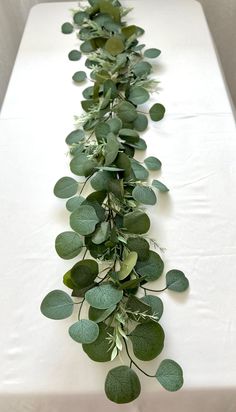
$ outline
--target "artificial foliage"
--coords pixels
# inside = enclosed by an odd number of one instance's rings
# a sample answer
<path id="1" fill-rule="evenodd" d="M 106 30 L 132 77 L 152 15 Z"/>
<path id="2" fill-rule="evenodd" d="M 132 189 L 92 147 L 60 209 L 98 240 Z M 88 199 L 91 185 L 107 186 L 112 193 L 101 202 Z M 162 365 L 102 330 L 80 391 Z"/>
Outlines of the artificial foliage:
<path id="1" fill-rule="evenodd" d="M 145 205 L 155 205 L 159 196 L 166 196 L 167 186 L 156 179 L 149 183 L 149 172 L 159 171 L 163 164 L 155 156 L 145 157 L 142 163 L 135 158 L 136 151 L 146 151 L 144 136 L 148 138 L 148 119 L 158 123 L 164 116 L 166 108 L 158 101 L 146 111 L 138 106 L 148 102 L 151 93 L 156 89 L 158 82 L 152 76 L 151 60 L 160 56 L 160 50 L 140 44 L 138 39 L 145 31 L 136 25 L 128 25 L 123 19 L 130 10 L 123 7 L 118 0 L 89 0 L 88 4 L 73 12 L 72 23 L 66 21 L 61 28 L 63 34 L 75 33 L 81 42 L 79 51 L 74 49 L 67 54 L 70 61 L 79 61 L 82 55 L 86 55 L 86 71 L 79 70 L 71 76 L 74 83 L 90 82 L 84 90 L 81 105 L 84 113 L 76 119 L 76 128 L 65 138 L 70 152 L 70 170 L 75 177 L 66 176 L 59 179 L 54 188 L 54 193 L 58 198 L 67 199 L 66 207 L 70 214 L 70 229 L 58 235 L 55 242 L 56 251 L 62 259 L 75 259 L 78 255 L 78 261 L 63 275 L 63 283 L 71 290 L 71 295 L 61 290 L 51 291 L 42 301 L 41 312 L 50 319 L 64 319 L 72 315 L 75 309 L 78 313 L 78 320 L 69 327 L 68 333 L 75 342 L 81 344 L 85 353 L 95 362 L 109 362 L 121 355 L 123 360 L 127 358 L 127 364 L 112 368 L 107 375 L 105 382 L 105 393 L 110 400 L 117 403 L 128 403 L 137 398 L 142 390 L 137 370 L 158 381 L 167 391 L 176 391 L 182 387 L 183 375 L 181 367 L 172 359 L 164 359 L 158 366 L 155 374 L 150 375 L 139 366 L 139 361 L 152 361 L 162 352 L 165 340 L 164 330 L 159 322 L 164 310 L 162 300 L 155 292 L 162 292 L 167 289 L 177 292 L 184 292 L 188 287 L 188 281 L 183 272 L 175 269 L 165 273 L 166 285 L 162 290 L 155 290 L 150 283 L 162 277 L 164 272 L 163 255 L 155 240 L 151 239 L 148 234 L 151 222 L 145 210 Z M 85 186 L 90 184 L 91 192 L 87 197 L 83 196 Z M 87 318 L 81 318 L 83 304 L 87 310 Z"/>

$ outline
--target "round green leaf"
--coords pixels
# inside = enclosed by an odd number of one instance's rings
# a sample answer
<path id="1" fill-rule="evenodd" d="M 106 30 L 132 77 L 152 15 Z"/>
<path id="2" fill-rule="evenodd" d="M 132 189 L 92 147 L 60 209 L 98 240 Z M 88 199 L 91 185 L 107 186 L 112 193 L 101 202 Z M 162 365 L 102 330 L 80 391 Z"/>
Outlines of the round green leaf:
<path id="1" fill-rule="evenodd" d="M 145 296 L 141 298 L 142 301 L 151 307 L 152 311 L 152 315 L 155 315 L 157 320 L 161 320 L 160 319 L 163 313 L 163 305 L 162 301 L 159 297 L 152 295 L 145 295 Z"/>
<path id="2" fill-rule="evenodd" d="M 61 26 L 61 30 L 63 34 L 70 34 L 72 33 L 74 29 L 72 24 L 68 22 L 66 22 Z"/>
<path id="3" fill-rule="evenodd" d="M 161 258 L 157 253 L 153 251 L 149 251 L 149 258 L 144 261 L 138 261 L 136 267 L 136 271 L 140 274 L 138 275 L 145 276 L 146 281 L 153 281 L 157 279 L 161 276 L 162 273 L 164 268 L 164 264 Z"/>
<path id="4" fill-rule="evenodd" d="M 153 121 L 159 121 L 164 117 L 165 113 L 165 108 L 162 104 L 156 103 L 150 108 L 149 112 L 150 116 Z"/>
<path id="5" fill-rule="evenodd" d="M 139 395 L 141 391 L 141 387 L 139 379 L 137 375 L 130 367 L 126 366 L 119 366 L 112 369 L 108 372 L 105 383 L 105 392 L 108 399 L 118 404 L 122 404 L 131 402 L 136 399 Z"/>
<path id="6" fill-rule="evenodd" d="M 150 74 L 152 67 L 150 63 L 143 61 L 138 63 L 134 66 L 133 71 L 136 77 L 146 77 Z"/>
<path id="7" fill-rule="evenodd" d="M 78 189 L 78 182 L 72 178 L 68 177 L 64 177 L 60 179 L 59 179 L 54 188 L 54 194 L 59 198 L 68 198 L 75 195 Z"/>
<path id="8" fill-rule="evenodd" d="M 124 128 L 119 131 L 119 137 L 124 140 L 131 143 L 137 143 L 139 140 L 139 133 L 138 135 L 137 131 L 130 129 Z"/>
<path id="9" fill-rule="evenodd" d="M 43 300 L 40 308 L 43 315 L 51 319 L 60 320 L 60 319 L 64 319 L 68 317 L 72 314 L 73 310 L 74 303 L 70 296 L 66 293 L 63 291 L 59 290 L 55 290 L 53 291 L 52 291 L 48 294 L 46 296 Z"/>
<path id="10" fill-rule="evenodd" d="M 147 146 L 145 140 L 141 138 L 140 138 L 138 142 L 136 143 L 132 143 L 132 144 L 130 143 L 128 144 L 138 150 L 146 150 Z"/>
<path id="11" fill-rule="evenodd" d="M 138 86 L 130 88 L 129 99 L 133 104 L 138 105 L 145 103 L 149 98 L 149 94 L 147 90 L 140 86 Z"/>
<path id="12" fill-rule="evenodd" d="M 137 201 L 144 204 L 150 205 L 154 205 L 156 202 L 157 201 L 156 196 L 152 189 L 150 187 L 139 185 L 138 185 L 133 189 L 132 194 L 133 198 Z"/>
<path id="13" fill-rule="evenodd" d="M 80 129 L 79 129 L 72 131 L 66 138 L 66 142 L 68 145 L 77 144 L 79 143 L 84 139 L 85 135 L 84 131 Z"/>
<path id="14" fill-rule="evenodd" d="M 164 184 L 157 180 L 153 180 L 152 182 L 152 186 L 159 190 L 161 192 L 168 192 L 169 190 Z"/>
<path id="15" fill-rule="evenodd" d="M 127 246 L 130 251 L 134 251 L 137 252 L 139 261 L 140 260 L 145 260 L 148 258 L 149 254 L 149 243 L 144 239 L 140 237 L 132 237 L 127 239 Z"/>
<path id="16" fill-rule="evenodd" d="M 113 133 L 109 133 L 107 136 L 107 143 L 105 147 L 105 166 L 109 166 L 110 164 L 114 162 L 114 161 L 117 156 L 119 149 L 120 144 L 119 143 L 117 139 Z"/>
<path id="17" fill-rule="evenodd" d="M 123 42 L 120 37 L 114 36 L 110 38 L 109 38 L 106 43 L 105 46 L 105 50 L 106 50 L 111 54 L 114 56 L 116 56 L 121 53 L 122 53 L 125 47 Z"/>
<path id="18" fill-rule="evenodd" d="M 64 259 L 71 259 L 77 256 L 81 251 L 83 246 L 83 242 L 81 238 L 77 233 L 71 231 L 67 231 L 58 235 L 55 241 L 55 248 L 59 256 Z"/>
<path id="19" fill-rule="evenodd" d="M 97 276 L 98 274 L 98 265 L 96 261 L 91 259 L 83 259 L 75 264 L 72 268 L 70 272 L 71 279 L 74 284 L 77 288 L 84 288 L 91 285 Z"/>
<path id="20" fill-rule="evenodd" d="M 77 50 L 73 50 L 69 52 L 68 56 L 69 60 L 74 61 L 76 61 L 80 60 L 81 56 L 81 52 Z"/>
<path id="21" fill-rule="evenodd" d="M 105 171 L 99 171 L 93 176 L 90 182 L 91 185 L 94 190 L 100 191 L 107 190 L 108 184 L 108 183 L 110 180 L 112 178 L 110 173 Z"/>
<path id="22" fill-rule="evenodd" d="M 94 208 L 92 206 L 86 205 L 82 205 L 71 214 L 70 219 L 70 224 L 72 229 L 82 235 L 88 235 L 94 232 L 96 225 L 99 221 L 99 219 Z"/>
<path id="23" fill-rule="evenodd" d="M 89 14 L 87 12 L 79 11 L 80 12 L 76 12 L 73 17 L 74 23 L 75 23 L 80 26 L 83 24 L 84 20 L 89 18 Z"/>
<path id="24" fill-rule="evenodd" d="M 80 49 L 83 53 L 87 54 L 93 52 L 95 48 L 93 43 L 91 42 L 93 41 L 87 40 L 85 41 L 81 44 Z"/>
<path id="25" fill-rule="evenodd" d="M 143 114 L 141 114 L 139 113 L 133 124 L 134 128 L 138 131 L 142 132 L 146 129 L 148 125 L 148 121 L 147 117 Z"/>
<path id="26" fill-rule="evenodd" d="M 155 157 L 151 156 L 147 158 L 144 161 L 144 162 L 146 166 L 149 170 L 159 170 L 161 168 L 162 164 L 159 159 L 158 159 Z"/>
<path id="27" fill-rule="evenodd" d="M 110 344 L 108 338 L 109 338 L 109 334 L 113 335 L 113 328 L 109 327 L 105 324 L 100 322 L 99 327 L 99 334 L 97 339 L 93 342 L 89 344 L 82 344 L 84 352 L 88 355 L 91 360 L 98 362 L 107 362 L 111 360 L 111 357 L 112 349 L 110 349 Z"/>
<path id="28" fill-rule="evenodd" d="M 116 308 L 116 305 L 114 305 L 107 309 L 98 309 L 91 306 L 90 305 L 89 312 L 89 319 L 90 319 L 95 322 L 98 323 L 102 322 L 108 318 Z"/>
<path id="29" fill-rule="evenodd" d="M 174 361 L 169 359 L 164 359 L 161 363 L 157 370 L 156 374 L 156 378 L 163 387 L 167 390 L 173 392 L 179 390 L 183 385 L 183 373 L 182 369 L 179 364 Z"/>
<path id="30" fill-rule="evenodd" d="M 86 292 L 85 297 L 86 301 L 93 307 L 97 308 L 98 309 L 106 309 L 117 304 L 122 298 L 123 296 L 123 291 L 121 291 L 115 288 L 111 283 L 107 283 L 93 288 Z"/>
<path id="31" fill-rule="evenodd" d="M 83 71 L 79 71 L 75 73 L 72 77 L 72 78 L 74 81 L 74 82 L 78 83 L 83 82 L 86 78 L 86 73 Z"/>
<path id="32" fill-rule="evenodd" d="M 92 241 L 93 243 L 98 245 L 102 243 L 106 240 L 107 240 L 109 233 L 110 227 L 109 222 L 102 222 L 101 224 L 96 230 L 92 238 Z"/>
<path id="33" fill-rule="evenodd" d="M 158 57 L 161 53 L 161 51 L 155 48 L 151 48 L 144 51 L 144 57 L 149 58 L 154 58 Z"/>
<path id="34" fill-rule="evenodd" d="M 107 136 L 111 131 L 109 125 L 106 123 L 98 123 L 95 128 L 95 135 L 99 143 L 103 141 L 104 140 L 106 140 Z"/>
<path id="35" fill-rule="evenodd" d="M 149 173 L 146 169 L 146 168 L 142 166 L 139 162 L 132 158 L 131 163 L 132 170 L 134 174 L 136 179 L 144 181 L 148 179 Z"/>
<path id="36" fill-rule="evenodd" d="M 99 334 L 99 328 L 98 326 L 94 321 L 84 319 L 77 322 L 70 326 L 69 330 L 69 334 L 73 340 L 74 340 L 79 343 L 88 344 L 94 342 L 97 338 Z"/>
<path id="37" fill-rule="evenodd" d="M 189 285 L 189 281 L 188 280 L 185 276 L 183 272 L 178 270 L 170 270 L 166 275 L 166 284 L 168 289 L 174 291 L 179 292 L 183 292 L 188 289 Z"/>
<path id="38" fill-rule="evenodd" d="M 133 122 L 137 117 L 137 112 L 133 104 L 125 101 L 125 102 L 120 103 L 117 109 L 117 114 L 120 119 L 124 122 Z"/>
<path id="39" fill-rule="evenodd" d="M 164 346 L 164 340 L 165 336 L 162 327 L 158 323 L 152 322 L 143 323 L 138 325 L 130 334 L 130 338 L 132 342 L 134 355 L 139 359 L 143 361 L 149 361 L 157 357 L 161 352 Z"/>
<path id="40" fill-rule="evenodd" d="M 122 280 L 126 278 L 131 272 L 136 264 L 138 256 L 136 252 L 134 251 L 132 252 L 129 253 L 129 254 L 124 260 L 121 264 L 121 266 L 119 272 L 118 271 L 119 280 Z"/>
<path id="41" fill-rule="evenodd" d="M 115 134 L 118 134 L 119 131 L 122 127 L 122 122 L 118 117 L 114 117 L 114 118 L 109 119 L 107 123 L 109 125 L 110 129 L 111 132 Z"/>
<path id="42" fill-rule="evenodd" d="M 66 202 L 66 207 L 68 211 L 72 212 L 77 209 L 78 209 L 78 208 L 82 203 L 85 199 L 81 196 L 77 196 L 73 197 Z"/>
<path id="43" fill-rule="evenodd" d="M 150 226 L 150 220 L 148 216 L 144 212 L 137 210 L 134 211 L 129 213 L 124 216 L 124 226 L 128 231 L 129 232 L 135 234 L 141 234 L 145 233 L 149 230 Z"/>

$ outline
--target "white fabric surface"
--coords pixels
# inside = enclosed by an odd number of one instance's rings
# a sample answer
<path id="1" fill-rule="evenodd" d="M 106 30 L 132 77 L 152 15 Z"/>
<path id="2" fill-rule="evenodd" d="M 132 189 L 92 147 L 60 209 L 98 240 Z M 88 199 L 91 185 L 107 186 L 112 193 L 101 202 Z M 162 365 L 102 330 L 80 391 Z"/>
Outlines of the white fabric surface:
<path id="1" fill-rule="evenodd" d="M 187 0 L 181 0 L 165 3 L 161 0 L 149 0 L 144 3 L 137 3 L 128 21 L 138 23 L 147 30 L 144 41 L 149 46 L 161 47 L 163 53 L 162 58 L 155 63 L 155 72 L 161 80 L 161 93 L 152 97 L 166 105 L 167 113 L 163 122 L 150 124 L 149 131 L 145 135 L 149 146 L 145 156 L 155 155 L 162 160 L 163 168 L 159 178 L 170 188 L 170 195 L 160 195 L 158 205 L 147 209 L 152 221 L 151 235 L 165 248 L 165 270 L 176 268 L 183 270 L 190 280 L 190 291 L 182 297 L 168 291 L 162 295 L 165 307 L 162 323 L 166 333 L 166 347 L 158 360 L 141 364 L 148 370 L 154 372 L 159 361 L 166 357 L 174 359 L 184 367 L 185 387 L 178 393 L 167 393 L 153 380 L 142 376 L 142 396 L 132 404 L 120 406 L 114 405 L 106 399 L 103 390 L 104 380 L 110 364 L 98 364 L 91 361 L 68 335 L 67 328 L 76 318 L 60 321 L 50 321 L 41 315 L 39 309 L 41 300 L 48 291 L 62 287 L 62 275 L 72 263 L 60 260 L 53 249 L 55 236 L 68 228 L 68 214 L 64 208 L 64 202 L 53 197 L 52 189 L 56 180 L 69 172 L 64 138 L 72 129 L 72 114 L 79 114 L 81 89 L 71 84 L 70 77 L 80 64 L 67 62 L 66 54 L 77 44 L 73 36 L 63 36 L 58 29 L 63 21 L 68 19 L 68 10 L 74 3 L 45 4 L 35 7 L 30 16 L 3 110 L 0 125 L 0 194 L 1 216 L 0 224 L 1 260 L 0 288 L 1 292 L 0 389 L 0 412 L 89 412 L 95 408 L 97 412 L 154 412 L 236 412 L 236 370 L 235 353 L 236 331 L 235 271 L 236 261 L 236 219 L 235 214 L 236 192 L 236 141 L 235 126 L 230 106 L 204 18 L 200 6 Z M 155 283 L 158 288 L 164 279 Z M 148 13 L 151 8 L 157 13 Z"/>

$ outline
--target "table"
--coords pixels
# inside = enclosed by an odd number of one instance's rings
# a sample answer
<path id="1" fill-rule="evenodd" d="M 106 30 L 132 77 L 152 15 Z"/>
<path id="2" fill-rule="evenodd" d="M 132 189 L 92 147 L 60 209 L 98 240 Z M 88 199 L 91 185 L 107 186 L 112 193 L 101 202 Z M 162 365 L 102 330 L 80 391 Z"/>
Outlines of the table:
<path id="1" fill-rule="evenodd" d="M 167 107 L 167 114 L 162 122 L 150 125 L 147 137 L 148 146 L 147 155 L 156 155 L 164 163 L 160 178 L 170 189 L 170 196 L 159 196 L 158 206 L 147 208 L 152 220 L 152 235 L 165 249 L 166 270 L 176 267 L 183 270 L 189 278 L 191 286 L 189 293 L 178 297 L 170 292 L 163 296 L 165 307 L 162 323 L 166 332 L 166 345 L 160 360 L 167 357 L 174 359 L 184 367 L 185 387 L 176 394 L 166 392 L 155 382 L 142 376 L 142 395 L 130 405 L 114 405 L 106 399 L 103 390 L 103 383 L 110 364 L 95 364 L 84 354 L 80 346 L 70 339 L 66 330 L 73 320 L 54 322 L 43 317 L 39 310 L 41 300 L 48 291 L 62 287 L 61 276 L 72 263 L 60 260 L 54 250 L 54 237 L 68 227 L 68 215 L 64 208 L 64 202 L 53 197 L 52 189 L 56 180 L 69 172 L 64 138 L 73 128 L 73 115 L 80 112 L 81 89 L 73 85 L 70 78 L 79 65 L 66 60 L 67 53 L 77 44 L 74 36 L 63 36 L 60 32 L 60 24 L 69 19 L 69 11 L 76 3 L 70 2 L 41 4 L 33 8 L 29 17 L 1 114 L 0 164 L 1 246 L 1 272 L 0 412 L 90 412 L 96 406 L 96 411 L 154 412 L 236 412 L 236 370 L 235 353 L 236 331 L 235 269 L 236 263 L 236 219 L 235 215 L 236 193 L 236 140 L 235 125 L 229 98 L 206 22 L 200 4 L 191 0 L 149 0 L 143 1 L 128 0 L 122 2 L 135 7 L 129 18 L 130 23 L 135 22 L 146 29 L 144 44 L 162 49 L 162 55 L 154 65 L 156 74 L 161 81 L 160 94 L 154 95 L 152 100 L 162 102 Z M 155 371 L 157 360 L 145 364 L 145 370 Z"/>

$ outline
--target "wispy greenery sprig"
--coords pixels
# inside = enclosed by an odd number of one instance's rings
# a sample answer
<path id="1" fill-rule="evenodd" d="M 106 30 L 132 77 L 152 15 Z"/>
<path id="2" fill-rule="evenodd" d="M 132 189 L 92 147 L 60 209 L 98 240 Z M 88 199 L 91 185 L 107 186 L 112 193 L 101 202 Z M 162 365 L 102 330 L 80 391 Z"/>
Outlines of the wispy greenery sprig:
<path id="1" fill-rule="evenodd" d="M 183 375 L 181 367 L 174 360 L 166 359 L 161 362 L 154 375 L 150 375 L 140 367 L 137 360 L 151 361 L 163 351 L 165 336 L 164 331 L 159 322 L 163 313 L 163 303 L 159 296 L 147 292 L 162 292 L 167 289 L 176 292 L 183 292 L 190 286 L 183 272 L 175 269 L 166 272 L 166 286 L 160 290 L 153 289 L 149 284 L 160 278 L 164 271 L 164 263 L 161 255 L 150 247 L 163 251 L 154 239 L 149 238 L 150 220 L 144 209 L 144 205 L 155 205 L 159 195 L 170 190 L 162 182 L 155 180 L 149 185 L 149 172 L 161 170 L 162 163 L 154 156 L 146 157 L 142 163 L 134 158 L 136 151 L 146 150 L 146 142 L 139 134 L 147 129 L 149 118 L 157 123 L 165 116 L 165 107 L 159 102 L 150 107 L 147 114 L 138 107 L 147 101 L 159 82 L 151 77 L 152 67 L 150 60 L 160 55 L 160 50 L 153 48 L 147 49 L 137 40 L 145 31 L 136 25 L 127 25 L 122 18 L 130 11 L 122 7 L 118 0 L 89 0 L 89 5 L 73 11 L 73 23 L 67 22 L 62 25 L 62 33 L 69 34 L 75 31 L 81 43 L 80 50 L 69 51 L 68 58 L 73 61 L 79 61 L 83 53 L 87 56 L 85 64 L 90 71 L 90 85 L 84 89 L 81 104 L 84 113 L 76 118 L 77 127 L 66 138 L 71 158 L 70 169 L 73 174 L 82 178 L 82 182 L 68 175 L 59 179 L 54 188 L 54 194 L 61 199 L 67 199 L 66 207 L 70 214 L 70 229 L 58 235 L 55 242 L 56 251 L 62 259 L 71 259 L 82 256 L 63 277 L 63 282 L 71 291 L 71 296 L 62 290 L 51 291 L 42 301 L 41 310 L 44 315 L 52 319 L 64 319 L 72 315 L 74 309 L 78 309 L 78 321 L 70 325 L 69 332 L 72 339 L 81 344 L 86 354 L 96 362 L 109 362 L 125 351 L 130 365 L 121 365 L 110 370 L 105 380 L 105 393 L 110 400 L 117 403 L 131 402 L 139 396 L 141 389 L 140 381 L 135 368 L 151 378 L 156 378 L 166 390 L 175 391 L 183 386 Z M 84 83 L 88 77 L 84 70 L 79 70 L 72 76 L 74 83 Z M 89 183 L 93 191 L 84 198 L 84 189 Z M 80 318 L 85 302 L 88 314 L 87 318 Z"/>

